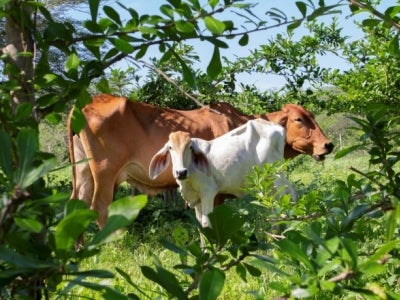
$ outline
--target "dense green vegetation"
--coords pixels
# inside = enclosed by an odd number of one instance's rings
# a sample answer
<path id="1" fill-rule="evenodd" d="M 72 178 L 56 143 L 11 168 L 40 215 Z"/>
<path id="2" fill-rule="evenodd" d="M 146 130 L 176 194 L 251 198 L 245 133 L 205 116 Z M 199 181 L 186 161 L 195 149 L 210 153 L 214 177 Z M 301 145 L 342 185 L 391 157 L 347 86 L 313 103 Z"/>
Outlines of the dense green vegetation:
<path id="1" fill-rule="evenodd" d="M 272 8 L 264 14 L 254 4 L 233 0 L 170 0 L 161 5 L 158 15 L 141 15 L 132 7 L 117 6 L 129 15 L 124 21 L 116 7 L 98 0 L 87 0 L 90 16 L 83 22 L 63 19 L 62 11 L 42 2 L 7 0 L 0 2 L 2 36 L 1 59 L 3 78 L 0 88 L 0 297 L 6 299 L 95 298 L 114 299 L 161 298 L 196 299 L 239 298 L 268 298 L 399 299 L 399 233 L 400 205 L 398 73 L 400 53 L 399 42 L 399 5 L 377 0 L 353 0 L 327 4 L 323 1 L 296 1 L 297 17 L 288 16 L 282 8 Z M 301 156 L 290 163 L 255 169 L 247 189 L 252 196 L 217 208 L 210 216 L 212 228 L 200 228 L 189 212 L 182 209 L 182 200 L 172 207 L 141 195 L 132 197 L 128 190 L 121 190 L 109 210 L 109 221 L 101 231 L 95 225 L 97 213 L 90 210 L 79 200 L 69 201 L 70 187 L 64 140 L 61 136 L 67 112 L 74 105 L 72 126 L 77 131 L 85 125 L 81 109 L 90 99 L 90 94 L 99 92 L 115 93 L 164 106 L 186 108 L 214 101 L 228 101 L 248 114 L 279 109 L 283 103 L 296 102 L 322 116 L 320 122 L 338 146 L 334 157 L 321 166 Z M 271 172 L 285 168 L 303 196 L 293 204 L 285 196 L 277 203 L 267 192 Z M 247 56 L 230 61 L 221 57 L 220 51 L 235 43 L 246 48 L 252 33 L 267 31 L 277 27 L 286 29 Z M 282 75 L 288 83 L 279 90 L 263 91 L 236 81 L 236 75 L 243 72 Z M 361 17 L 357 25 L 364 33 L 364 39 L 350 41 L 344 37 L 337 19 L 326 22 L 327 18 L 341 13 Z M 212 45 L 213 53 L 204 71 L 193 67 L 199 60 L 195 49 L 184 42 L 195 39 Z M 326 53 L 340 56 L 349 63 L 350 69 L 345 71 L 319 65 L 318 58 Z M 139 82 L 135 68 L 143 65 L 151 70 L 144 82 Z M 134 69 L 118 70 L 112 67 L 123 59 L 133 63 Z M 157 59 L 145 61 L 145 55 L 151 47 L 162 55 Z M 81 233 L 85 233 L 85 242 L 78 250 L 74 246 Z M 309 33 L 298 39 L 295 33 L 299 27 L 307 28 Z M 227 20 L 223 13 L 229 11 L 240 17 L 237 21 Z M 349 131 L 348 120 L 338 112 L 348 114 L 356 131 Z M 199 231 L 206 243 L 200 248 Z"/>

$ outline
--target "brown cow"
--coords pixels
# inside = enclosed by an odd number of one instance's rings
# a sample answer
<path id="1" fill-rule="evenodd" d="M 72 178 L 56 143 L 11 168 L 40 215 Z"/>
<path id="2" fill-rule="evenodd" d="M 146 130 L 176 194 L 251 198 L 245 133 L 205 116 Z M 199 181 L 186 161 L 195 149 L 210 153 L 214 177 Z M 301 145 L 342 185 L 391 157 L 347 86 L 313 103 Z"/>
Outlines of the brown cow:
<path id="1" fill-rule="evenodd" d="M 219 136 L 243 124 L 249 119 L 262 118 L 281 124 L 286 128 L 287 136 L 287 143 L 285 151 L 285 158 L 291 158 L 300 154 L 310 154 L 317 160 L 323 160 L 325 155 L 331 153 L 334 146 L 326 137 L 310 113 L 300 106 L 291 104 L 285 105 L 281 111 L 268 114 L 247 116 L 239 112 L 228 103 L 220 103 L 211 106 L 211 111 L 208 107 L 187 111 L 162 108 L 143 103 L 130 101 L 123 97 L 117 97 L 109 95 L 99 95 L 93 97 L 93 101 L 82 109 L 87 121 L 85 128 L 78 134 L 73 133 L 71 127 L 71 113 L 68 122 L 68 135 L 70 157 L 72 164 L 88 157 L 88 163 L 81 163 L 73 166 L 73 186 L 72 199 L 82 199 L 93 209 L 99 212 L 98 223 L 101 228 L 105 225 L 107 218 L 107 209 L 113 198 L 115 186 L 126 181 L 141 192 L 150 195 L 154 195 L 168 188 L 177 187 L 176 182 L 170 170 L 162 174 L 155 181 L 149 178 L 148 169 L 152 156 L 164 145 L 171 131 L 189 131 L 193 136 L 209 140 Z M 212 110 L 218 110 L 220 114 Z"/>

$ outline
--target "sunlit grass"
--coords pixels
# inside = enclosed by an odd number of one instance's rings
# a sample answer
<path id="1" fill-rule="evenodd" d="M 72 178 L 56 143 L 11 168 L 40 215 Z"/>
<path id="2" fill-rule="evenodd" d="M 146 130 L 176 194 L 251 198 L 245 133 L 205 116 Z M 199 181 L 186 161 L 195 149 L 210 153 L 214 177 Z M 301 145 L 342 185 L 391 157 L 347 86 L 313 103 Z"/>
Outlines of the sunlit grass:
<path id="1" fill-rule="evenodd" d="M 185 215 L 183 202 L 165 204 L 158 198 L 153 198 L 128 230 L 121 240 L 105 245 L 96 256 L 86 259 L 80 267 L 80 270 L 102 269 L 112 271 L 116 276 L 111 279 L 93 279 L 94 282 L 113 287 L 124 295 L 135 294 L 141 299 L 167 299 L 165 292 L 161 287 L 146 278 L 141 271 L 141 266 L 149 266 L 154 267 L 156 263 L 177 274 L 182 279 L 182 274 L 174 270 L 174 266 L 180 263 L 179 256 L 163 247 L 161 242 L 162 238 L 173 241 L 172 232 L 178 226 L 182 226 L 189 231 L 192 239 L 199 239 L 198 233 Z M 302 193 L 315 189 L 332 189 L 336 180 L 346 180 L 347 176 L 352 173 L 349 167 L 351 166 L 363 169 L 368 167 L 366 156 L 352 154 L 336 161 L 329 155 L 324 163 L 317 163 L 308 157 L 302 156 L 292 162 L 289 176 Z M 282 282 L 283 278 L 265 268 L 261 268 L 262 274 L 258 278 L 248 275 L 245 282 L 236 272 L 236 268 L 233 268 L 227 272 L 224 288 L 219 299 L 269 299 L 281 295 L 270 287 L 271 282 Z M 265 216 L 258 208 L 246 203 L 246 199 L 232 200 L 228 204 L 234 206 L 239 210 L 246 211 L 248 226 L 259 229 L 258 236 L 268 242 L 271 224 L 265 223 Z M 88 289 L 78 288 L 73 293 L 79 297 L 86 297 L 90 299 L 103 299 L 100 293 Z M 131 278 L 134 285 L 129 284 L 117 271 L 117 267 L 122 270 Z M 122 195 L 130 193 L 129 186 L 124 185 L 117 194 Z M 263 253 L 260 249 L 258 254 L 273 255 L 272 253 Z M 248 259 L 249 263 L 255 259 Z"/>

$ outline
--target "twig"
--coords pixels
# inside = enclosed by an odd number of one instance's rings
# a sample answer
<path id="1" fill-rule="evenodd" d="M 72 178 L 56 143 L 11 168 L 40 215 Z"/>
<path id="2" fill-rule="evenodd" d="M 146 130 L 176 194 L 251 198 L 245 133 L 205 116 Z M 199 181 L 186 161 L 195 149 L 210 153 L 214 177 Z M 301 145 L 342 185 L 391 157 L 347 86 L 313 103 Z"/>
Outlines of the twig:
<path id="1" fill-rule="evenodd" d="M 388 20 L 383 13 L 380 12 L 374 9 L 372 6 L 366 5 L 357 0 L 348 0 L 350 4 L 358 7 L 362 9 L 365 9 L 372 13 L 374 15 L 390 25 L 400 31 L 400 24 L 396 22 L 392 19 Z"/>
<path id="2" fill-rule="evenodd" d="M 137 62 L 139 62 L 146 66 L 147 67 L 153 70 L 162 77 L 168 82 L 175 86 L 184 96 L 195 102 L 198 106 L 203 107 L 205 106 L 195 97 L 185 91 L 171 78 L 160 69 L 142 60 L 141 60 Z"/>
<path id="3" fill-rule="evenodd" d="M 162 77 L 168 82 L 177 88 L 179 91 L 181 93 L 186 97 L 195 102 L 199 107 L 206 108 L 210 111 L 211 111 L 218 114 L 222 114 L 222 113 L 205 105 L 202 104 L 198 99 L 198 98 L 188 93 L 182 88 L 171 78 L 164 72 L 160 69 L 142 60 L 138 61 L 138 62 L 143 64 L 145 66 L 153 70 Z"/>
<path id="4" fill-rule="evenodd" d="M 351 279 L 355 277 L 356 273 L 353 271 L 349 270 L 341 273 L 336 276 L 329 279 L 328 281 L 333 282 L 339 282 L 339 281 Z"/>

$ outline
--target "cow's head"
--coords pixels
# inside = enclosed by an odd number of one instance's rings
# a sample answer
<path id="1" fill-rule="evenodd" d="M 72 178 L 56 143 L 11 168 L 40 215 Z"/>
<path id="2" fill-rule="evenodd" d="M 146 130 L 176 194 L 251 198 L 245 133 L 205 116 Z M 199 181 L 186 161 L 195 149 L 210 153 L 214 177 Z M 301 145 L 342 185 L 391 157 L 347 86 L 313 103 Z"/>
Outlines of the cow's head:
<path id="1" fill-rule="evenodd" d="M 334 145 L 325 135 L 315 120 L 312 114 L 299 105 L 291 104 L 286 104 L 281 111 L 268 114 L 266 117 L 271 121 L 276 122 L 282 125 L 286 128 L 286 137 L 285 158 L 291 158 L 301 154 L 310 154 L 315 160 L 320 161 L 324 160 L 326 155 L 332 152 Z"/>
<path id="2" fill-rule="evenodd" d="M 149 166 L 149 174 L 150 178 L 155 179 L 167 168 L 170 162 L 172 162 L 172 170 L 174 178 L 178 181 L 187 179 L 189 175 L 191 165 L 195 166 L 196 168 L 205 173 L 209 174 L 210 170 L 208 161 L 205 155 L 198 147 L 195 139 L 191 139 L 189 133 L 180 131 L 173 132 L 169 135 L 169 139 L 165 145 L 153 156 Z"/>

